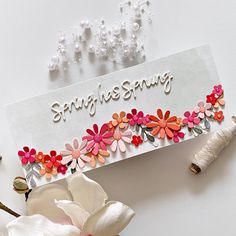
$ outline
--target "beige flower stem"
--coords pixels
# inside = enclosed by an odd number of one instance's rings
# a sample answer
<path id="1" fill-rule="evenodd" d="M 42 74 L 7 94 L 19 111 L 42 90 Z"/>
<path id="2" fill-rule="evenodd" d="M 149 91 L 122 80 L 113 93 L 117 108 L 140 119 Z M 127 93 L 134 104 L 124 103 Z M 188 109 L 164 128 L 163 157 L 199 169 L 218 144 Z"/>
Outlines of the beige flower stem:
<path id="1" fill-rule="evenodd" d="M 0 210 L 1 208 L 4 212 L 5 211 L 10 214 L 16 217 L 19 217 L 20 215 L 14 211 L 9 208 L 1 202 L 0 203 Z"/>

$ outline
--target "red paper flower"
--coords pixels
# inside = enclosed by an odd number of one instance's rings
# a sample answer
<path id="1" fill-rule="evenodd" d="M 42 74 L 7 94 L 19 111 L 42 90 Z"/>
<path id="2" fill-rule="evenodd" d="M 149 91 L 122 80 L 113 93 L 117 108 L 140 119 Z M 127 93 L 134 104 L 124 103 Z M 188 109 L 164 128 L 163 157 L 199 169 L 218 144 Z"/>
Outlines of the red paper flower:
<path id="1" fill-rule="evenodd" d="M 206 102 L 208 103 L 212 103 L 210 104 L 215 105 L 216 101 L 217 103 L 217 98 L 214 93 L 210 93 L 212 94 L 206 96 Z"/>
<path id="2" fill-rule="evenodd" d="M 137 110 L 136 109 L 132 109 L 131 111 L 132 112 L 127 114 L 127 118 L 129 119 L 129 123 L 131 126 L 135 126 L 136 124 L 140 125 L 143 124 L 144 118 L 144 113 L 141 111 L 137 112 Z"/>
<path id="3" fill-rule="evenodd" d="M 57 172 L 62 174 L 65 175 L 67 171 L 67 169 L 68 169 L 66 165 L 59 165 L 57 168 Z"/>
<path id="4" fill-rule="evenodd" d="M 62 157 L 61 155 L 57 155 L 57 152 L 53 150 L 51 152 L 50 150 L 50 155 L 46 155 L 45 158 L 46 166 L 48 169 L 52 169 L 54 167 L 59 167 L 61 164 Z"/>
<path id="5" fill-rule="evenodd" d="M 214 114 L 214 119 L 218 121 L 219 122 L 221 122 L 224 118 L 223 112 L 221 111 L 216 111 Z"/>
<path id="6" fill-rule="evenodd" d="M 134 135 L 133 137 L 132 135 L 132 141 L 131 141 L 136 147 L 143 143 L 143 141 L 140 136 L 138 136 Z"/>
<path id="7" fill-rule="evenodd" d="M 29 163 L 27 162 L 33 163 L 37 160 L 35 158 L 36 150 L 34 148 L 30 149 L 28 149 L 30 148 L 26 146 L 22 148 L 24 149 L 19 151 L 18 152 L 19 157 L 21 157 L 22 166 L 23 165 L 25 165 Z"/>
<path id="8" fill-rule="evenodd" d="M 112 137 L 113 133 L 113 132 L 108 130 L 108 124 L 103 124 L 100 130 L 100 132 L 97 124 L 94 124 L 93 126 L 93 130 L 89 129 L 86 130 L 86 132 L 90 135 L 86 136 L 85 136 L 81 139 L 89 141 L 88 142 L 88 144 L 86 148 L 88 152 L 89 151 L 93 153 L 92 154 L 96 156 L 98 153 L 100 148 L 101 149 L 106 151 L 107 149 L 106 145 L 111 145 L 112 141 L 110 138 Z"/>

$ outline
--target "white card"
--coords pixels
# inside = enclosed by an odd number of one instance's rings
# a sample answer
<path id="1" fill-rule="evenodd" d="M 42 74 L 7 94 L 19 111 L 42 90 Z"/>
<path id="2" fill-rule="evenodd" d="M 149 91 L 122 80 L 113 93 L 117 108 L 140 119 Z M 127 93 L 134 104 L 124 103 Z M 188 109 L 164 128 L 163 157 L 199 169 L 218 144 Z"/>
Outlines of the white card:
<path id="1" fill-rule="evenodd" d="M 63 178 L 80 169 L 85 171 L 115 162 L 196 137 L 198 134 L 213 131 L 224 126 L 223 118 L 224 103 L 223 90 L 220 84 L 214 63 L 208 46 L 203 46 L 167 57 L 142 64 L 76 84 L 39 96 L 7 106 L 7 112 L 11 130 L 17 145 L 20 159 L 27 179 L 31 187 L 37 186 Z M 117 114 L 112 118 L 113 113 L 118 113 L 119 117 L 122 110 L 126 116 L 117 118 Z M 92 125 L 97 123 L 99 130 L 103 125 L 102 132 L 97 134 L 97 127 Z M 203 103 L 198 104 L 201 99 Z M 206 95 L 210 95 L 207 100 Z M 91 130 L 86 132 L 86 128 Z"/>

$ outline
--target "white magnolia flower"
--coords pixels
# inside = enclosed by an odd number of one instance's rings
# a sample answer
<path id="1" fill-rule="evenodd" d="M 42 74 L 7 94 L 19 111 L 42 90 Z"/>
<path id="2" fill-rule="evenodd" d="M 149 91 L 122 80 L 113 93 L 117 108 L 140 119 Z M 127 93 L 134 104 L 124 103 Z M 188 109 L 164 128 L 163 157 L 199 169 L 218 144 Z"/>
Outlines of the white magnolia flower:
<path id="1" fill-rule="evenodd" d="M 55 183 L 43 186 L 32 191 L 27 202 L 27 207 L 28 215 L 33 215 L 18 218 L 7 225 L 8 236 L 26 236 L 30 235 L 39 236 L 94 236 L 116 236 L 126 227 L 134 215 L 134 211 L 127 206 L 120 202 L 113 201 L 107 202 L 107 195 L 101 186 L 81 173 L 82 172 L 77 172 L 67 179 L 67 186 L 63 186 Z"/>

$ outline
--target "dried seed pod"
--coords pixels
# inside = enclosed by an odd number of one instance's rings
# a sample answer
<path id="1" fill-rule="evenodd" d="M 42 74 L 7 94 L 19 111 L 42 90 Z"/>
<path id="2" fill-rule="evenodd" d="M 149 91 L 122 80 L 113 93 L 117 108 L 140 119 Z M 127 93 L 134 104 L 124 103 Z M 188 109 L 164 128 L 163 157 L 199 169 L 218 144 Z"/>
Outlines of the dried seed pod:
<path id="1" fill-rule="evenodd" d="M 25 178 L 18 176 L 20 177 L 17 177 L 15 178 L 13 183 L 13 187 L 16 192 L 20 194 L 24 194 L 28 192 L 29 192 L 29 188 L 28 186 Z"/>

